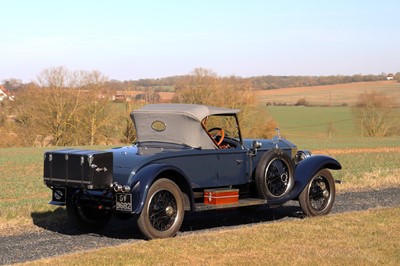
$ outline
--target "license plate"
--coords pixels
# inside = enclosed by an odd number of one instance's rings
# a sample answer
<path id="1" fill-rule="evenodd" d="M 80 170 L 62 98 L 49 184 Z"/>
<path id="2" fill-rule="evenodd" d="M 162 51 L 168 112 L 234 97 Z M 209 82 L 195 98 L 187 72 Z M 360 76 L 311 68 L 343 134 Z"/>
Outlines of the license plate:
<path id="1" fill-rule="evenodd" d="M 127 211 L 131 212 L 132 210 L 132 196 L 131 194 L 123 193 L 117 193 L 116 196 L 116 210 L 121 211 Z"/>

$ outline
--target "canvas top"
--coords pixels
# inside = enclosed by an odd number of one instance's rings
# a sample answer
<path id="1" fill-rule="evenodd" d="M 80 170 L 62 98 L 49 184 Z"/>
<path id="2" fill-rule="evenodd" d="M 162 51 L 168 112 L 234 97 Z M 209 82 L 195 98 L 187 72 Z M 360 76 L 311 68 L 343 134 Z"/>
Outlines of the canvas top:
<path id="1" fill-rule="evenodd" d="M 139 142 L 162 142 L 187 145 L 194 148 L 211 149 L 216 149 L 217 147 L 202 126 L 201 121 L 208 116 L 217 115 L 235 115 L 241 110 L 208 106 L 204 105 L 186 104 L 149 104 L 132 112 L 131 117 L 135 125 L 137 136 Z"/>

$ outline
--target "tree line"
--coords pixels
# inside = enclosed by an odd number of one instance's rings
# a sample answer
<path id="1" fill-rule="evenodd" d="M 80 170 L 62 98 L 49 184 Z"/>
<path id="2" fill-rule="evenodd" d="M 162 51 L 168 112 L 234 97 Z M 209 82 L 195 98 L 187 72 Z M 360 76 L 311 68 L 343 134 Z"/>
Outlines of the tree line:
<path id="1" fill-rule="evenodd" d="M 234 78 L 250 84 L 254 90 L 266 90 L 290 87 L 318 86 L 323 85 L 331 85 L 344 83 L 361 82 L 365 82 L 385 80 L 387 75 L 384 73 L 376 75 L 364 75 L 360 74 L 350 75 L 310 76 L 278 76 L 270 75 L 250 77 L 245 78 L 234 76 Z M 173 91 L 177 85 L 183 82 L 192 76 L 192 73 L 185 75 L 180 75 L 162 78 L 149 79 L 127 80 L 122 81 L 116 80 L 105 80 L 103 85 L 112 91 L 125 91 L 129 90 L 146 91 L 150 89 L 155 92 L 169 91 Z M 31 87 L 35 83 L 24 83 L 20 80 L 15 78 L 11 78 L 3 81 L 5 88 L 11 91 L 23 90 L 24 88 Z M 394 76 L 394 80 L 400 81 L 400 72 L 397 72 Z"/>
<path id="2" fill-rule="evenodd" d="M 254 90 L 266 90 L 293 87 L 329 85 L 357 82 L 366 82 L 386 80 L 386 74 L 384 73 L 377 75 L 363 75 L 359 74 L 353 75 L 342 75 L 320 76 L 275 76 L 271 75 L 250 77 L 245 78 L 234 76 L 234 78 L 239 79 L 250 84 Z M 190 78 L 191 74 L 188 75 L 184 75 L 153 79 L 145 79 L 122 81 L 113 80 L 108 83 L 107 86 L 116 90 L 125 90 L 128 88 L 135 88 L 135 90 L 146 90 L 150 88 L 156 91 L 172 91 L 177 85 Z M 400 72 L 395 75 L 395 79 L 400 83 Z"/>

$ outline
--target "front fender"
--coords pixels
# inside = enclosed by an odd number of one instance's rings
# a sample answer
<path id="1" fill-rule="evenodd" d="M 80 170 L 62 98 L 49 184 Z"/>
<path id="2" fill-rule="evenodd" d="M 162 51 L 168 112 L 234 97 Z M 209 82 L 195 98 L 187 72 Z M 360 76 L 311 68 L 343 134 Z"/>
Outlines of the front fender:
<path id="1" fill-rule="evenodd" d="M 294 190 L 295 194 L 299 195 L 304 188 L 308 183 L 311 178 L 319 171 L 322 169 L 327 169 L 338 170 L 342 169 L 341 164 L 335 159 L 331 157 L 323 155 L 317 155 L 306 158 L 298 164 L 295 170 L 295 182 L 296 182 Z"/>
<path id="2" fill-rule="evenodd" d="M 331 157 L 323 155 L 314 155 L 303 160 L 296 165 L 294 176 L 295 180 L 295 185 L 291 191 L 285 196 L 281 198 L 269 200 L 268 203 L 272 205 L 281 204 L 287 201 L 292 200 L 298 197 L 313 176 L 319 171 L 323 169 L 327 169 L 338 170 L 342 169 L 341 164 L 335 159 Z"/>
<path id="3" fill-rule="evenodd" d="M 132 212 L 136 214 L 141 213 L 149 190 L 152 184 L 157 178 L 161 173 L 168 171 L 172 171 L 179 174 L 180 176 L 184 177 L 186 184 L 190 185 L 188 179 L 184 173 L 178 168 L 174 166 L 163 164 L 151 164 L 142 168 L 130 178 L 129 183 L 133 185 L 132 194 Z M 193 207 L 193 199 L 192 195 L 188 195 L 191 200 L 191 203 Z"/>

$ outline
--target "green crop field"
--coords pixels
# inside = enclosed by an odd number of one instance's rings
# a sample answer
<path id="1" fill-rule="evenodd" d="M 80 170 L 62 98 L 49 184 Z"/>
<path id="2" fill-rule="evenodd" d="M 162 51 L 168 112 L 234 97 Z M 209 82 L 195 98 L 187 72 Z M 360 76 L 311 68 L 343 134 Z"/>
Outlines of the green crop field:
<path id="1" fill-rule="evenodd" d="M 282 134 L 288 137 L 305 138 L 315 138 L 338 137 L 353 137 L 358 133 L 355 124 L 355 120 L 351 108 L 345 107 L 314 107 L 292 106 L 271 106 L 267 108 L 269 113 L 277 122 Z"/>
<path id="2" fill-rule="evenodd" d="M 360 130 L 351 107 L 315 107 L 293 106 L 271 106 L 266 107 L 269 113 L 278 124 L 282 135 L 288 138 L 303 139 L 321 139 L 344 138 L 357 139 L 362 137 Z M 392 119 L 396 119 L 400 120 L 400 108 L 396 108 Z"/>

